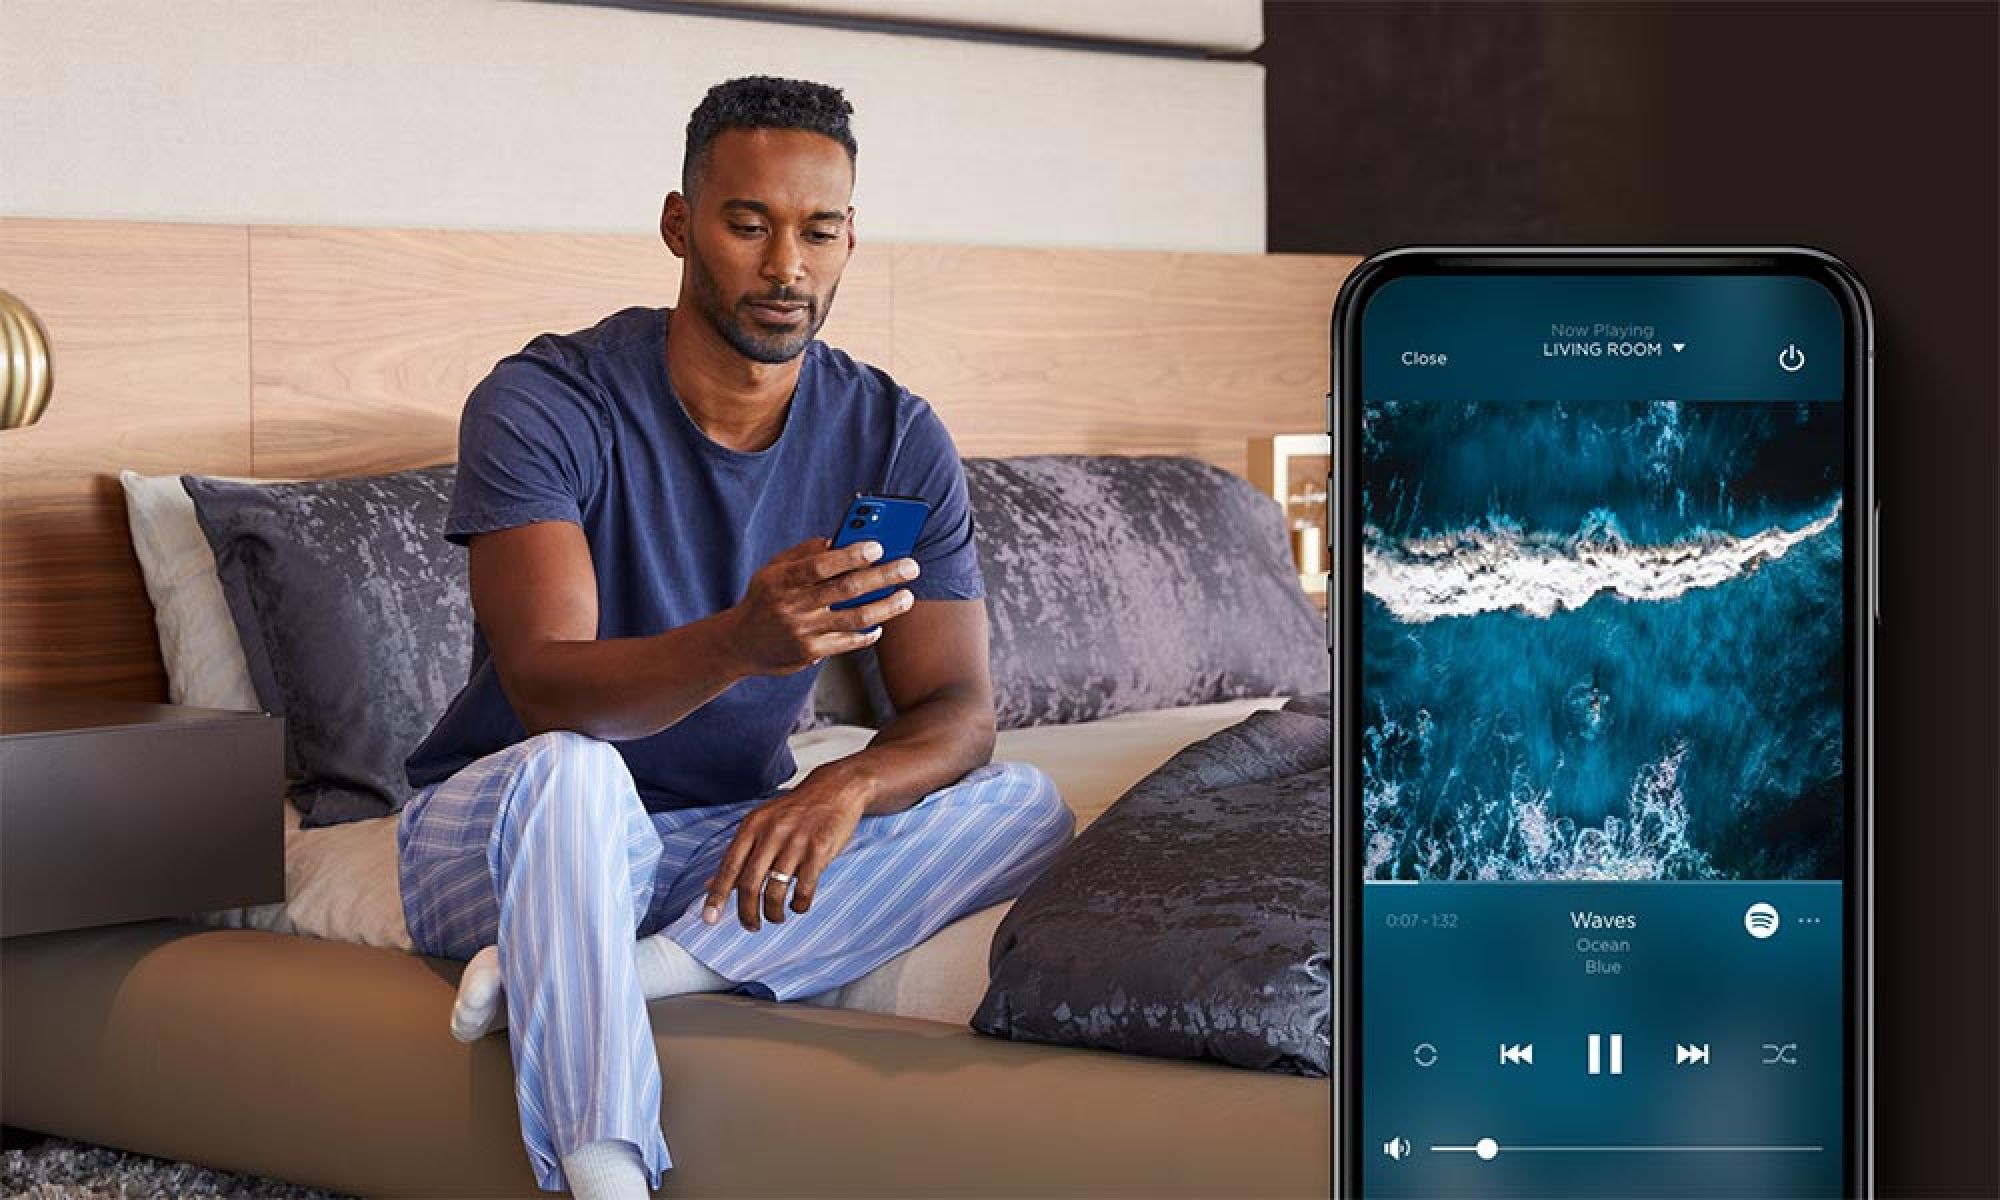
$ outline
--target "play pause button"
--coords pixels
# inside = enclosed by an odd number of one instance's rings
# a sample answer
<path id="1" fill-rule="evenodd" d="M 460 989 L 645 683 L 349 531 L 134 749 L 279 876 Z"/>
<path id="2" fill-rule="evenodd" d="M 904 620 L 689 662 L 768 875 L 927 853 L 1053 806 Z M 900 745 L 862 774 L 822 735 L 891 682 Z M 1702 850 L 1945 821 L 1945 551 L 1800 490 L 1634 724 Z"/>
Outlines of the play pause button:
<path id="1" fill-rule="evenodd" d="M 1587 1036 L 1587 1066 L 1589 1075 L 1623 1075 L 1623 1034 L 1615 1033 L 1604 1035 L 1592 1033 Z"/>

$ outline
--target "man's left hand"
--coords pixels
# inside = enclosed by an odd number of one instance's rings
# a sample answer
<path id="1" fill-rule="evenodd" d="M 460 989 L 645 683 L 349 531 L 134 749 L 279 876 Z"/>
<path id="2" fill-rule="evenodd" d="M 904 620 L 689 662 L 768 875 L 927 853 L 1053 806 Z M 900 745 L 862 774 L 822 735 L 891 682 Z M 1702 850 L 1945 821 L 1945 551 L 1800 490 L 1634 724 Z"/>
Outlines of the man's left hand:
<path id="1" fill-rule="evenodd" d="M 866 807 L 862 796 L 809 776 L 795 788 L 752 810 L 742 821 L 720 865 L 705 887 L 704 922 L 718 924 L 730 893 L 735 891 L 741 924 L 753 933 L 761 928 L 761 919 L 784 923 L 787 891 L 791 891 L 791 910 L 802 915 L 810 909 L 819 876 L 830 861 L 845 849 Z M 793 876 L 796 882 L 789 886 L 768 877 L 772 870 Z"/>

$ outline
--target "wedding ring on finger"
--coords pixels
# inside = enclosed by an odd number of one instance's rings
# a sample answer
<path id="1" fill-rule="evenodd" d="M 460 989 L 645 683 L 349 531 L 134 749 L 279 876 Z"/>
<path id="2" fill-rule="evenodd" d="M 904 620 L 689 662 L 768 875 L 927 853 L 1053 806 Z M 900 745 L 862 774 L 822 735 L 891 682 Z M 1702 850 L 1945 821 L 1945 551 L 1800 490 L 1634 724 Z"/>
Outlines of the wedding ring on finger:
<path id="1" fill-rule="evenodd" d="M 774 881 L 787 886 L 793 882 L 794 876 L 778 871 L 768 871 L 766 883 Z"/>

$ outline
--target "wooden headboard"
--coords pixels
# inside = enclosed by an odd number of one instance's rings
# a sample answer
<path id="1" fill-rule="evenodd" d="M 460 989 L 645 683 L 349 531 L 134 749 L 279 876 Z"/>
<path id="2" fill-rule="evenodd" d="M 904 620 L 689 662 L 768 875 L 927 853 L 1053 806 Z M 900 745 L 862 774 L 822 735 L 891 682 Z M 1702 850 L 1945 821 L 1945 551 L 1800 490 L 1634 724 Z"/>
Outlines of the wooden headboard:
<path id="1" fill-rule="evenodd" d="M 51 343 L 55 393 L 40 424 L 0 434 L 0 682 L 156 701 L 168 694 L 151 612 L 130 542 L 117 471 L 315 477 L 394 470 L 451 459 L 462 400 L 495 361 L 540 332 L 577 330 L 626 305 L 672 303 L 680 265 L 656 239 L 640 237 L 0 219 L 0 283 L 38 313 Z M 1189 454 L 1243 474 L 1249 438 L 1323 427 L 1329 309 L 1354 258 L 862 245 L 849 267 L 823 338 L 882 368 L 936 406 L 966 456 L 1061 452 Z"/>

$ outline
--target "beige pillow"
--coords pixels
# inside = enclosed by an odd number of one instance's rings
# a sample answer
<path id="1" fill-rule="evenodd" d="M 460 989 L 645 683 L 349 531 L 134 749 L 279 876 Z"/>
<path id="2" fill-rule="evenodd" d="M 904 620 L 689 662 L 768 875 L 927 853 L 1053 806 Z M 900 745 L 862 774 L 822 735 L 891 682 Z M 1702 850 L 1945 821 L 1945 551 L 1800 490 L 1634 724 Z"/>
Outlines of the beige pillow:
<path id="1" fill-rule="evenodd" d="M 261 711 L 246 661 L 217 573 L 215 558 L 197 520 L 195 508 L 178 475 L 145 476 L 128 470 L 120 472 L 133 544 L 153 609 L 173 704 L 239 711 Z M 272 482 L 238 478 L 242 482 Z"/>

